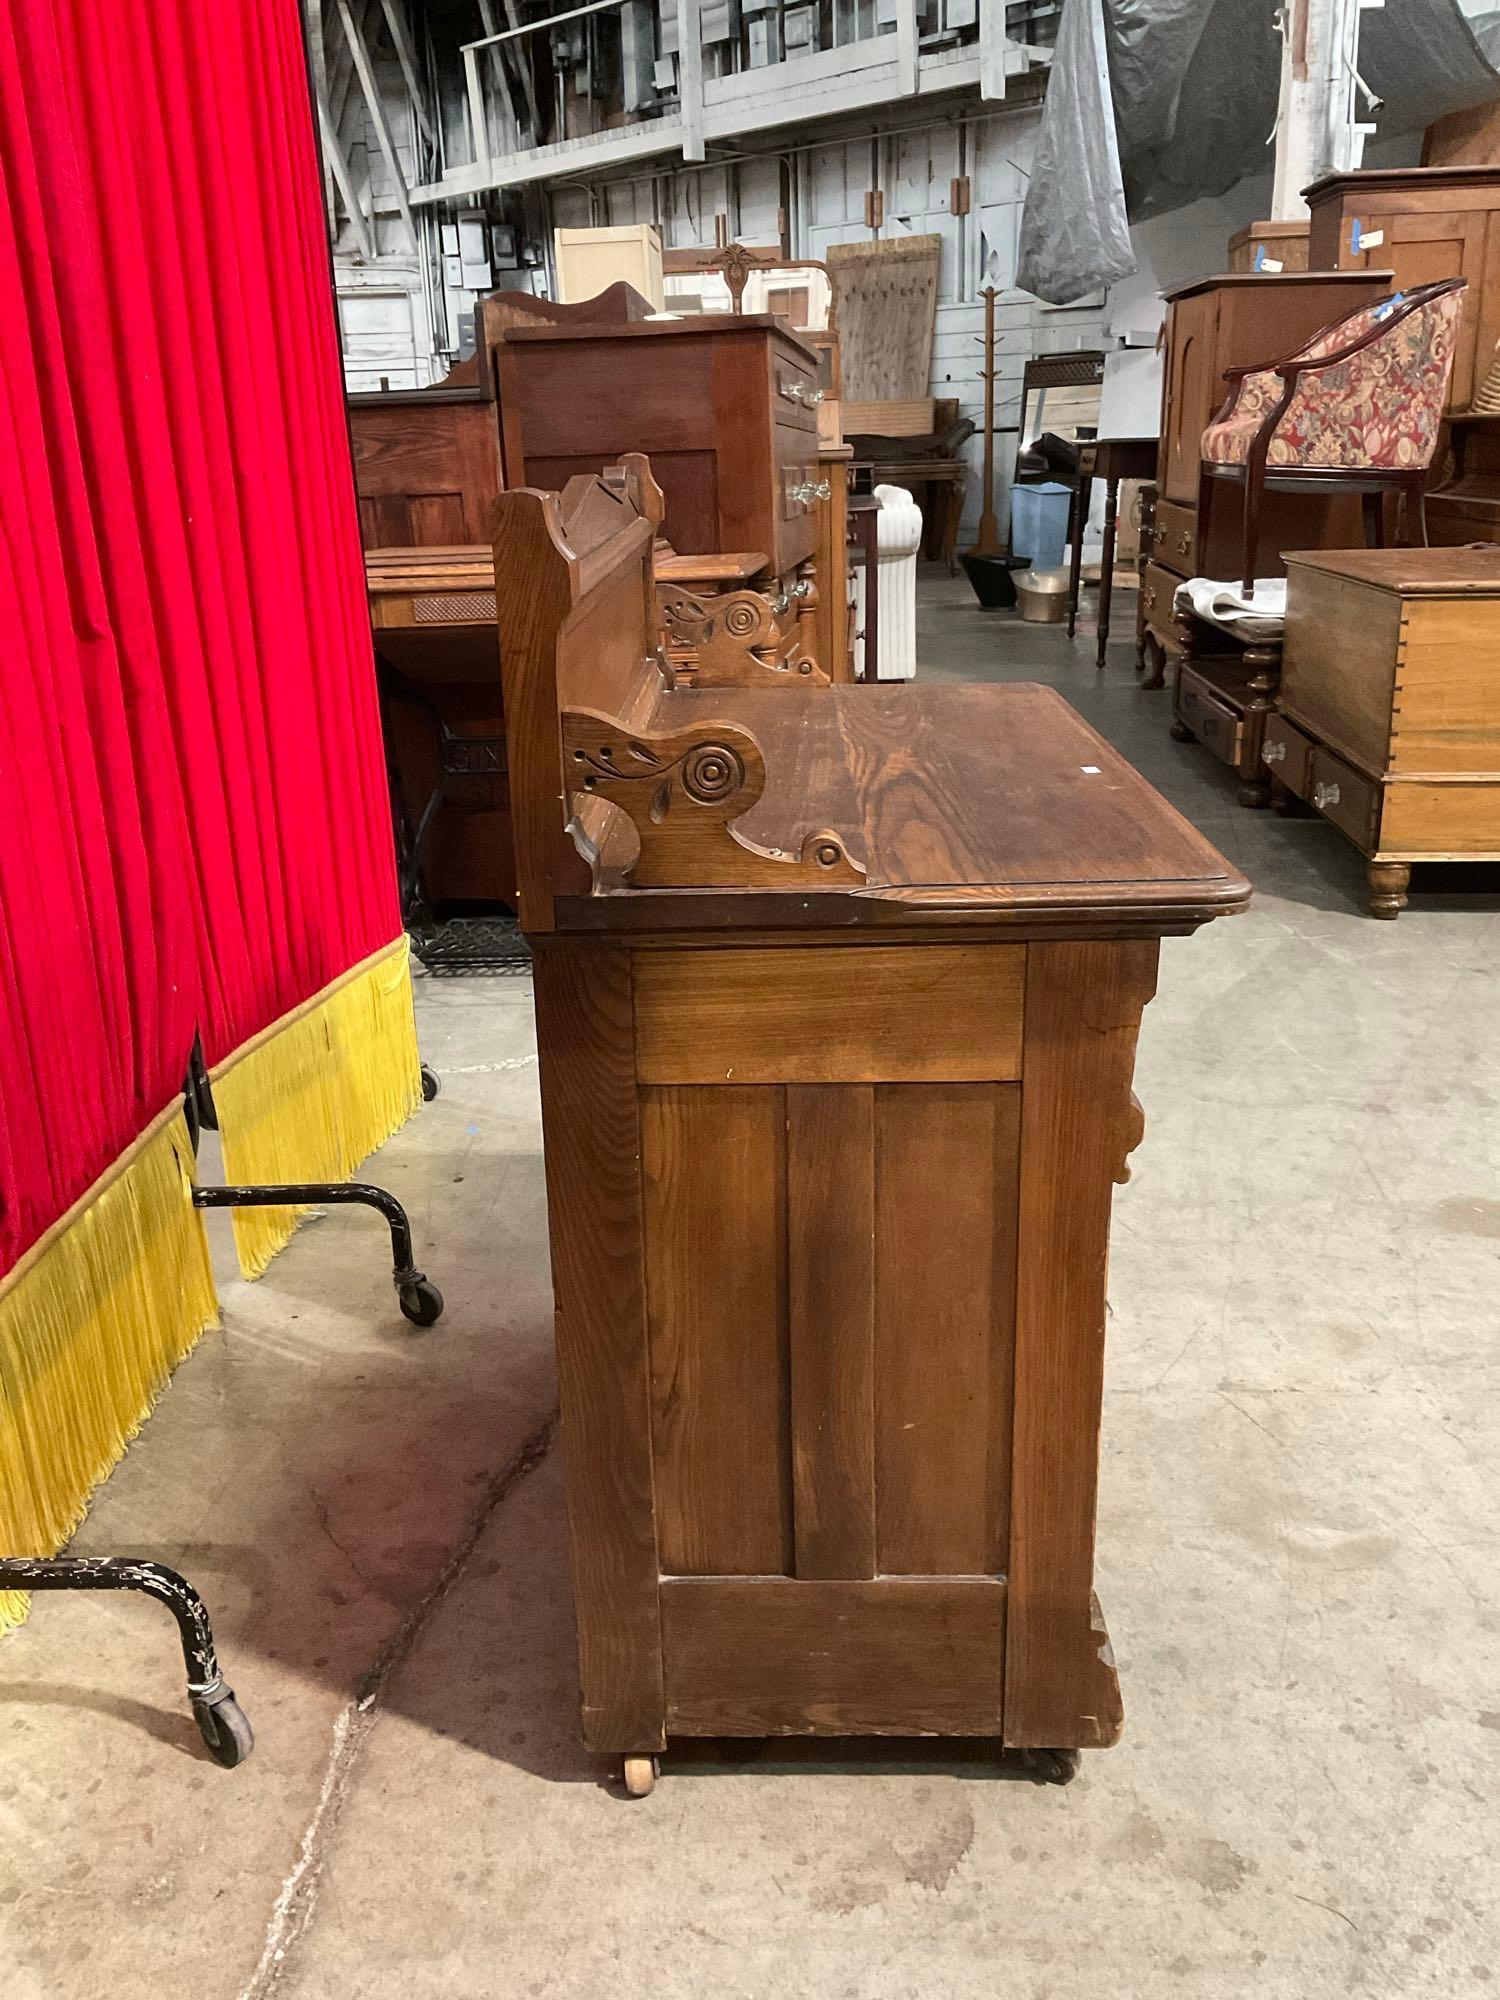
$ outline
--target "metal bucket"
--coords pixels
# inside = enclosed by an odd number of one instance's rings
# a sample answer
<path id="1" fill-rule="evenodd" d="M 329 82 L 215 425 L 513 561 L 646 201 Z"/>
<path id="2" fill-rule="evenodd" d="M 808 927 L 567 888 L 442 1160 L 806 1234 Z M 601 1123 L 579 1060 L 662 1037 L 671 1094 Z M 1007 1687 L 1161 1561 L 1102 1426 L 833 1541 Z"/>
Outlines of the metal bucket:
<path id="1" fill-rule="evenodd" d="M 1053 624 L 1062 622 L 1066 609 L 1068 574 L 1063 570 L 1030 570 L 1017 577 L 1016 585 L 1021 618 L 1027 622 Z"/>

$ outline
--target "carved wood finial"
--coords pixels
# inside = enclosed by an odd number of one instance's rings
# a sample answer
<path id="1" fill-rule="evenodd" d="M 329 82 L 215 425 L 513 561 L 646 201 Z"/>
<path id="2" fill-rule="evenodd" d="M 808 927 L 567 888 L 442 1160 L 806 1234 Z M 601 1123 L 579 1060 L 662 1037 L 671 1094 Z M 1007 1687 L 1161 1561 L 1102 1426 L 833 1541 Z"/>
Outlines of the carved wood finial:
<path id="1" fill-rule="evenodd" d="M 699 683 L 706 687 L 829 686 L 829 677 L 802 648 L 800 629 L 784 633 L 771 602 L 759 592 L 744 590 L 703 598 L 674 583 L 662 582 L 657 585 L 658 605 L 669 646 L 676 646 L 693 655 Z"/>
<path id="2" fill-rule="evenodd" d="M 732 825 L 760 799 L 766 783 L 764 757 L 753 735 L 742 726 L 710 719 L 690 728 L 655 734 L 630 731 L 617 719 L 593 710 L 563 711 L 563 748 L 573 791 L 604 799 L 626 813 L 639 837 L 640 855 L 624 873 L 634 887 L 791 886 L 799 869 L 820 885 L 863 886 L 866 870 L 849 856 L 841 836 L 828 830 L 807 835 L 798 853 L 762 847 Z"/>

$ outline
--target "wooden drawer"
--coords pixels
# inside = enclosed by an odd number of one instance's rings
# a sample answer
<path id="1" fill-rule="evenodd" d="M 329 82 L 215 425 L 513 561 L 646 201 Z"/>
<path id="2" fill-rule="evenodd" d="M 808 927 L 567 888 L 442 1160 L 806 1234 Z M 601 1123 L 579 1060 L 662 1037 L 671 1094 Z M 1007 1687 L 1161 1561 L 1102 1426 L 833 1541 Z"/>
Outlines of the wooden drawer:
<path id="1" fill-rule="evenodd" d="M 818 404 L 824 399 L 816 380 L 816 371 L 796 358 L 773 350 L 770 358 L 771 376 L 771 403 L 775 422 L 810 431 L 816 429 Z"/>
<path id="2" fill-rule="evenodd" d="M 1141 622 L 1164 643 L 1171 637 L 1173 624 L 1173 599 L 1181 579 L 1154 561 L 1147 561 L 1141 583 Z"/>
<path id="3" fill-rule="evenodd" d="M 1187 576 L 1196 574 L 1197 514 L 1194 507 L 1159 498 L 1154 522 L 1152 552 L 1157 560 Z"/>
<path id="4" fill-rule="evenodd" d="M 1324 748 L 1314 744 L 1312 751 L 1308 801 L 1361 848 L 1369 852 L 1375 846 L 1380 816 L 1381 786 Z"/>
<path id="5" fill-rule="evenodd" d="M 1228 766 L 1239 767 L 1242 752 L 1244 724 L 1242 718 L 1226 705 L 1189 669 L 1180 667 L 1174 708 L 1179 719 L 1202 744 Z"/>
<path id="6" fill-rule="evenodd" d="M 638 1078 L 648 1084 L 736 1084 L 1004 1081 L 1020 1078 L 1025 947 L 936 946 L 642 951 L 634 960 Z"/>
<path id="7" fill-rule="evenodd" d="M 1266 717 L 1260 760 L 1271 776 L 1300 798 L 1307 799 L 1310 793 L 1314 745 L 1297 727 L 1279 713 Z"/>

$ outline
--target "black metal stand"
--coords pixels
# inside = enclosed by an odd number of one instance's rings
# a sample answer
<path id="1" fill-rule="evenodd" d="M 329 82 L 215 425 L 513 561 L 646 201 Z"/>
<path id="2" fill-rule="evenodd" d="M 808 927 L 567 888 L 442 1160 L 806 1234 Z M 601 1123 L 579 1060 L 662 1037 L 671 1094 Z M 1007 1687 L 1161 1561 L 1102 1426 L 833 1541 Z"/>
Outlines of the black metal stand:
<path id="1" fill-rule="evenodd" d="M 252 1727 L 219 1670 L 208 1613 L 199 1595 L 180 1574 L 159 1562 L 127 1557 L 91 1558 L 0 1558 L 0 1590 L 33 1592 L 71 1590 L 136 1590 L 165 1604 L 177 1621 L 187 1676 L 187 1691 L 197 1726 L 211 1755 L 224 1767 L 236 1767 L 250 1755 L 254 1740 Z"/>
<path id="2" fill-rule="evenodd" d="M 424 1328 L 435 1323 L 443 1311 L 443 1298 L 437 1287 L 414 1265 L 411 1229 L 404 1207 L 389 1191 L 366 1183 L 289 1183 L 262 1185 L 193 1187 L 193 1203 L 197 1209 L 353 1204 L 374 1208 L 386 1218 L 391 1233 L 393 1274 L 402 1312 L 409 1321 Z"/>

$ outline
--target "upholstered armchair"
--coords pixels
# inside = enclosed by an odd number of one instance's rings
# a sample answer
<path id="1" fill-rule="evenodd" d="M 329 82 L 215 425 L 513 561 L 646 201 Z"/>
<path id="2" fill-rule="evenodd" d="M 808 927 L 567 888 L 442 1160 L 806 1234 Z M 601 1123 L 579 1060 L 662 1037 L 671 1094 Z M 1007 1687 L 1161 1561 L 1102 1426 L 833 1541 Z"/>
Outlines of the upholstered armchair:
<path id="1" fill-rule="evenodd" d="M 1260 501 L 1264 489 L 1358 491 L 1363 498 L 1367 542 L 1379 547 L 1383 539 L 1383 494 L 1395 490 L 1403 500 L 1402 538 L 1426 540 L 1423 489 L 1445 407 L 1465 280 L 1452 278 L 1393 295 L 1322 329 L 1306 346 L 1284 360 L 1226 372 L 1230 394 L 1203 436 L 1202 478 L 1239 483 L 1244 487 L 1244 593 L 1253 596 L 1259 545 Z"/>

